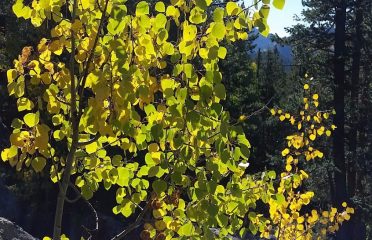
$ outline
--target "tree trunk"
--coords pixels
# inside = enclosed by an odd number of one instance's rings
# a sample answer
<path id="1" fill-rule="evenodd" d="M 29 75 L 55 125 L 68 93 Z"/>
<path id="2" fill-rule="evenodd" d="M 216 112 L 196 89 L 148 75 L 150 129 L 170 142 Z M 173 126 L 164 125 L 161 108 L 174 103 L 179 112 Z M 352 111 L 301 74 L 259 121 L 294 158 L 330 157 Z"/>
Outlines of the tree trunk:
<path id="1" fill-rule="evenodd" d="M 345 141 L 344 125 L 345 121 L 345 113 L 344 109 L 345 105 L 345 53 L 346 49 L 345 44 L 346 12 L 346 0 L 339 0 L 336 2 L 335 23 L 335 41 L 334 50 L 335 54 L 334 57 L 334 106 L 336 113 L 334 117 L 334 123 L 337 127 L 334 132 L 333 139 L 333 155 L 335 168 L 334 172 L 335 190 L 334 204 L 339 208 L 344 201 L 348 202 L 347 187 L 347 180 L 344 145 Z M 344 240 L 350 240 L 351 237 L 349 224 L 343 224 L 340 230 L 337 234 L 337 239 Z"/>
<path id="2" fill-rule="evenodd" d="M 356 17 L 355 20 L 355 32 L 352 40 L 353 42 L 352 64 L 351 89 L 351 115 L 350 124 L 351 128 L 349 136 L 349 149 L 351 153 L 351 156 L 348 162 L 348 193 L 350 197 L 355 196 L 357 162 L 356 160 L 358 155 L 357 150 L 358 121 L 359 103 L 359 98 L 358 100 L 359 92 L 360 64 L 361 60 L 361 40 L 362 36 L 361 30 L 361 26 L 363 19 L 363 11 L 361 8 L 361 0 L 357 0 L 355 3 L 354 12 Z"/>
<path id="3" fill-rule="evenodd" d="M 75 84 L 75 75 L 74 71 L 75 65 L 75 41 L 74 32 L 71 28 L 71 54 L 69 62 L 70 79 L 71 83 L 70 90 L 71 94 L 70 109 L 71 107 L 70 114 L 72 133 L 72 141 L 70 149 L 66 159 L 66 165 L 60 182 L 60 186 L 55 214 L 53 234 L 53 240 L 60 240 L 62 228 L 62 220 L 64 205 L 66 198 L 66 194 L 70 181 L 73 164 L 75 157 L 75 153 L 77 149 L 78 141 L 79 125 L 79 120 L 77 110 L 77 90 Z M 74 23 L 76 17 L 77 7 L 77 0 L 73 0 L 71 22 Z"/>
<path id="4" fill-rule="evenodd" d="M 362 30 L 363 16 L 364 12 L 362 6 L 363 0 L 356 0 L 354 8 L 355 20 L 355 32 L 352 39 L 353 47 L 352 59 L 351 92 L 351 115 L 350 124 L 351 128 L 349 136 L 349 145 L 350 157 L 348 160 L 348 196 L 351 198 L 361 193 L 356 180 L 362 176 L 358 162 L 360 156 L 358 153 L 358 138 L 359 118 L 358 114 L 360 110 L 359 105 L 360 81 L 361 53 L 362 39 L 363 41 Z M 352 239 L 365 239 L 365 226 L 362 221 L 362 217 L 360 213 L 361 210 L 356 207 L 356 212 L 351 220 L 352 230 Z"/>

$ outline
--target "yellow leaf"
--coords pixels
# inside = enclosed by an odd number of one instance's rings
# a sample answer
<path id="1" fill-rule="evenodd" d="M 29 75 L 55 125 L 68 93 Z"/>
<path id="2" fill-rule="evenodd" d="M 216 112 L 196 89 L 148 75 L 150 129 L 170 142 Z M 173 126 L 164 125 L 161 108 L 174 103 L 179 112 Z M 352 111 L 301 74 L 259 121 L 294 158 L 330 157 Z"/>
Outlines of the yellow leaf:
<path id="1" fill-rule="evenodd" d="M 148 147 L 149 152 L 155 152 L 159 151 L 159 147 L 157 143 L 151 143 Z"/>
<path id="2" fill-rule="evenodd" d="M 142 1 L 138 3 L 136 7 L 136 16 L 140 16 L 144 15 L 149 14 L 149 6 L 147 2 L 146 1 Z"/>
<path id="3" fill-rule="evenodd" d="M 197 30 L 196 26 L 194 25 L 192 25 L 184 24 L 183 35 L 183 39 L 186 41 L 191 41 L 195 39 L 196 38 Z"/>
<path id="4" fill-rule="evenodd" d="M 1 153 L 1 158 L 3 161 L 7 161 L 8 159 L 9 148 L 4 149 Z"/>
<path id="5" fill-rule="evenodd" d="M 89 154 L 96 152 L 98 148 L 98 146 L 97 142 L 93 142 L 93 143 L 86 145 L 86 152 Z"/>
<path id="6" fill-rule="evenodd" d="M 223 39 L 225 35 L 226 31 L 226 29 L 224 23 L 218 22 L 213 25 L 212 32 L 213 36 L 217 38 L 218 39 Z"/>
<path id="7" fill-rule="evenodd" d="M 238 5 L 234 2 L 228 2 L 226 5 L 226 10 L 228 15 L 234 15 L 238 14 L 239 9 Z"/>
<path id="8" fill-rule="evenodd" d="M 284 8 L 285 2 L 285 0 L 273 0 L 273 5 L 275 8 L 280 9 L 280 10 Z"/>
<path id="9" fill-rule="evenodd" d="M 298 218 L 297 219 L 298 224 L 299 223 L 303 223 L 304 221 L 304 217 L 302 216 Z"/>
<path id="10" fill-rule="evenodd" d="M 290 172 L 292 170 L 292 166 L 288 164 L 287 164 L 285 168 L 286 168 L 286 171 Z"/>
<path id="11" fill-rule="evenodd" d="M 282 152 L 282 156 L 285 156 L 289 154 L 290 150 L 287 148 L 285 148 Z"/>
<path id="12" fill-rule="evenodd" d="M 316 139 L 316 135 L 314 134 L 310 134 L 309 139 L 313 141 Z"/>
<path id="13" fill-rule="evenodd" d="M 247 116 L 243 115 L 241 115 L 238 120 L 239 121 L 241 122 L 246 120 L 247 118 Z"/>
<path id="14" fill-rule="evenodd" d="M 7 71 L 7 75 L 8 83 L 9 83 L 13 82 L 16 78 L 17 77 L 17 73 L 16 69 L 11 69 Z"/>
<path id="15" fill-rule="evenodd" d="M 31 128 L 35 126 L 39 123 L 39 115 L 38 111 L 35 115 L 35 113 L 29 113 L 24 116 L 24 118 L 23 118 L 26 125 Z"/>
<path id="16" fill-rule="evenodd" d="M 318 129 L 317 130 L 317 134 L 320 136 L 324 134 L 324 130 L 325 130 L 324 126 L 323 126 Z"/>
<path id="17" fill-rule="evenodd" d="M 33 102 L 28 99 L 29 98 L 22 97 L 17 100 L 17 107 L 19 112 L 26 110 L 32 110 L 32 109 L 34 106 Z"/>

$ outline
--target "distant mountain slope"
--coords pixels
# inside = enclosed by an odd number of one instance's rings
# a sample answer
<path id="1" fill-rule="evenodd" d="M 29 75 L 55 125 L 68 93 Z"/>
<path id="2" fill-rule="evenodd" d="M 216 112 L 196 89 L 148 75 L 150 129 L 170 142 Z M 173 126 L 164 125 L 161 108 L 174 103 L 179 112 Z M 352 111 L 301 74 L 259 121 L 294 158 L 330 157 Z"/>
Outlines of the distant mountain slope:
<path id="1" fill-rule="evenodd" d="M 293 60 L 292 51 L 291 47 L 287 45 L 282 45 L 272 40 L 273 39 L 273 35 L 271 34 L 270 33 L 268 37 L 265 37 L 259 34 L 257 30 L 256 30 L 252 33 L 257 35 L 257 37 L 254 41 L 253 43 L 255 47 L 252 51 L 252 56 L 256 56 L 259 50 L 259 49 L 263 52 L 269 50 L 273 50 L 271 49 L 277 48 L 284 65 L 287 66 L 291 65 Z"/>

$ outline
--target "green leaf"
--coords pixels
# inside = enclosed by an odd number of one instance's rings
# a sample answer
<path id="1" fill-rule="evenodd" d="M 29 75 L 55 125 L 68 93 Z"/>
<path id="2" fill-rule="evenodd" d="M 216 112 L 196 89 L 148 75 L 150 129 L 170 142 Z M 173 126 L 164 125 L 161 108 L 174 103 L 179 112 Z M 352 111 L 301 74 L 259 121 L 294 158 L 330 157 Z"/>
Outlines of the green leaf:
<path id="1" fill-rule="evenodd" d="M 189 18 L 191 23 L 198 24 L 202 23 L 206 21 L 207 16 L 205 12 L 199 8 L 196 7 L 192 9 L 190 13 L 190 18 Z"/>
<path id="2" fill-rule="evenodd" d="M 225 35 L 226 31 L 226 29 L 224 23 L 220 22 L 216 22 L 213 27 L 212 30 L 213 37 L 214 36 L 218 39 L 223 39 Z"/>
<path id="3" fill-rule="evenodd" d="M 267 174 L 270 179 L 275 179 L 276 177 L 276 172 L 274 171 L 269 171 Z"/>
<path id="4" fill-rule="evenodd" d="M 159 28 L 160 29 L 158 33 L 157 43 L 159 44 L 164 42 L 168 37 L 168 31 L 164 28 L 166 27 L 167 19 L 165 15 L 161 13 L 160 13 L 156 15 L 155 20 L 157 28 Z"/>
<path id="5" fill-rule="evenodd" d="M 225 99 L 226 97 L 226 90 L 223 84 L 219 83 L 218 85 L 217 83 L 214 87 L 215 95 L 220 99 Z"/>
<path id="6" fill-rule="evenodd" d="M 163 136 L 164 130 L 161 124 L 157 124 L 153 126 L 152 126 L 151 130 L 151 134 L 152 134 L 155 140 L 160 140 Z"/>
<path id="7" fill-rule="evenodd" d="M 93 197 L 93 192 L 89 186 L 90 185 L 85 184 L 85 186 L 84 184 L 81 190 L 82 192 L 82 196 L 86 199 L 88 200 L 89 199 Z"/>
<path id="8" fill-rule="evenodd" d="M 65 136 L 65 134 L 60 130 L 55 130 L 53 133 L 53 135 L 54 139 L 58 141 L 62 140 Z"/>
<path id="9" fill-rule="evenodd" d="M 273 0 L 273 6 L 277 8 L 277 9 L 281 9 L 280 10 L 284 8 L 285 2 L 285 0 Z"/>
<path id="10" fill-rule="evenodd" d="M 212 0 L 195 0 L 196 6 L 197 6 L 202 9 L 205 10 L 206 10 L 208 6 L 212 3 Z"/>
<path id="11" fill-rule="evenodd" d="M 19 112 L 27 110 L 32 110 L 32 109 L 34 106 L 33 102 L 27 98 L 23 97 L 22 97 L 17 100 L 17 107 Z"/>
<path id="12" fill-rule="evenodd" d="M 183 66 L 184 72 L 186 76 L 186 78 L 191 78 L 193 76 L 194 72 L 193 65 L 191 64 L 184 64 Z"/>
<path id="13" fill-rule="evenodd" d="M 160 195 L 161 193 L 166 191 L 167 187 L 167 183 L 164 181 L 160 179 L 157 180 L 152 183 L 152 187 L 155 192 Z"/>
<path id="14" fill-rule="evenodd" d="M 117 168 L 118 174 L 118 178 L 116 183 L 120 186 L 122 187 L 130 185 L 129 184 L 130 173 L 128 169 L 123 167 L 119 167 Z"/>
<path id="15" fill-rule="evenodd" d="M 155 10 L 159 12 L 163 12 L 161 13 L 165 12 L 165 4 L 163 2 L 159 1 L 160 2 L 157 2 L 155 6 Z"/>
<path id="16" fill-rule="evenodd" d="M 275 197 L 276 200 L 279 205 L 283 204 L 285 201 L 285 196 L 282 194 L 276 194 Z"/>
<path id="17" fill-rule="evenodd" d="M 156 111 L 156 109 L 154 105 L 153 104 L 149 104 L 145 106 L 144 109 L 147 116 L 149 116 L 151 113 L 155 113 Z"/>
<path id="18" fill-rule="evenodd" d="M 177 232 L 180 236 L 185 236 L 189 237 L 189 236 L 193 235 L 193 234 L 195 230 L 193 225 L 191 221 L 188 222 L 182 226 L 181 226 Z"/>
<path id="19" fill-rule="evenodd" d="M 215 9 L 213 13 L 213 20 L 216 22 L 222 22 L 224 17 L 224 12 L 225 12 L 223 8 L 219 8 L 219 7 Z"/>
<path id="20" fill-rule="evenodd" d="M 146 1 L 142 1 L 138 3 L 136 7 L 136 15 L 139 16 L 149 14 L 149 6 L 147 2 Z"/>
<path id="21" fill-rule="evenodd" d="M 218 52 L 218 57 L 221 59 L 225 59 L 227 52 L 226 48 L 224 47 L 219 47 Z"/>
<path id="22" fill-rule="evenodd" d="M 260 14 L 263 18 L 267 18 L 269 16 L 270 8 L 268 5 L 263 5 L 260 10 Z"/>
<path id="23" fill-rule="evenodd" d="M 35 113 L 29 113 L 24 116 L 24 118 L 23 118 L 26 125 L 31 128 L 35 126 L 39 123 L 39 112 Z"/>
<path id="24" fill-rule="evenodd" d="M 250 154 L 250 150 L 247 146 L 243 145 L 241 145 L 240 150 L 242 158 L 246 159 L 247 160 L 249 158 Z"/>
<path id="25" fill-rule="evenodd" d="M 38 172 L 42 171 L 46 164 L 46 159 L 42 157 L 37 157 L 32 160 L 31 165 L 36 172 Z"/>

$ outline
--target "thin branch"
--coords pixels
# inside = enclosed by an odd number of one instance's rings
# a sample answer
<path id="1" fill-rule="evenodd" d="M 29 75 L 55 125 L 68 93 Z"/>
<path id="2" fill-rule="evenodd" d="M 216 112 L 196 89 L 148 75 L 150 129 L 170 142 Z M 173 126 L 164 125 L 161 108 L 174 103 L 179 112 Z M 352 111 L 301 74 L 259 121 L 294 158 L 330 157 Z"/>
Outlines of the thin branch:
<path id="1" fill-rule="evenodd" d="M 151 199 L 149 199 L 146 205 L 142 211 L 138 216 L 135 221 L 135 222 L 130 225 L 123 231 L 118 234 L 112 238 L 110 239 L 113 240 L 118 240 L 122 239 L 128 234 L 139 226 L 145 214 L 150 208 Z"/>
<path id="2" fill-rule="evenodd" d="M 97 232 L 99 228 L 99 220 L 97 211 L 95 209 L 91 203 L 82 196 L 80 191 L 77 189 L 75 185 L 70 182 L 69 185 L 75 192 L 76 193 L 77 193 L 80 198 L 84 199 L 84 200 L 92 211 L 94 215 L 95 219 L 95 228 L 93 229 L 88 229 L 87 227 L 83 226 L 82 226 L 90 235 L 90 237 L 87 239 L 91 239 L 92 235 L 91 234 L 91 232 Z"/>
<path id="3" fill-rule="evenodd" d="M 99 40 L 101 30 L 102 30 L 106 16 L 105 16 L 107 9 L 109 0 L 106 0 L 100 23 L 97 30 L 97 34 L 94 40 L 94 42 L 88 58 L 84 69 L 84 73 L 81 79 L 79 80 L 80 90 L 78 94 L 79 96 L 79 114 L 78 112 L 79 118 L 82 114 L 83 106 L 83 102 L 82 100 L 85 87 L 86 80 L 89 72 L 89 66 L 92 61 L 94 56 L 94 52 Z M 81 85 L 80 83 L 81 81 Z"/>
<path id="4" fill-rule="evenodd" d="M 76 144 L 80 147 L 88 145 L 96 141 L 97 141 L 100 136 L 100 135 L 98 132 L 93 138 L 88 140 L 88 141 L 83 142 L 79 142 Z"/>
<path id="5" fill-rule="evenodd" d="M 260 113 L 266 109 L 269 109 L 268 106 L 271 102 L 273 99 L 273 97 L 271 97 L 267 103 L 265 105 L 253 112 L 247 116 L 246 116 L 245 120 L 246 120 L 252 117 L 253 116 L 260 114 Z M 236 124 L 239 122 L 235 123 Z"/>

